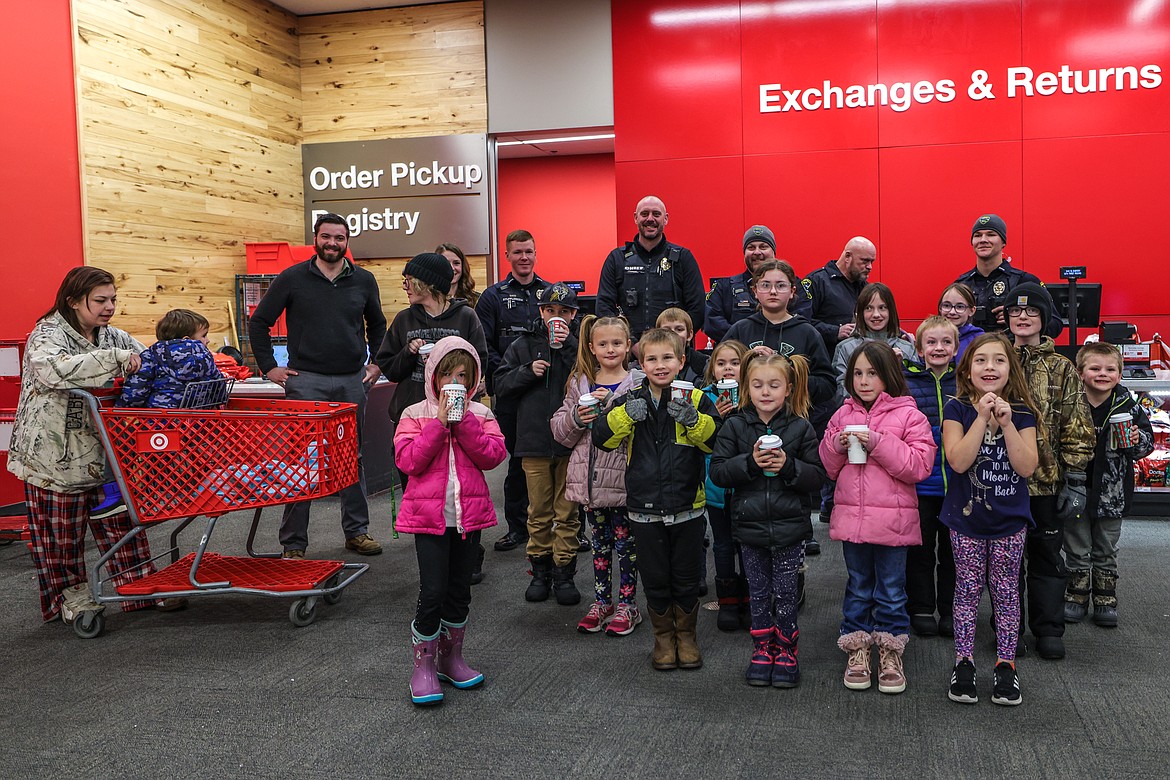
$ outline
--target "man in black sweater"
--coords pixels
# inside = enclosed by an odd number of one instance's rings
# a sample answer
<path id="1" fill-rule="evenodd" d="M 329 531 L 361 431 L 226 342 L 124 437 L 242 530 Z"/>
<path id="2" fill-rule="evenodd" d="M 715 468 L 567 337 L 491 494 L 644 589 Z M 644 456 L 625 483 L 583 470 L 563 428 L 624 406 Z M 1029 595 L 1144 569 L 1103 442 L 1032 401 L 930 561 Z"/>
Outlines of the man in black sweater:
<path id="1" fill-rule="evenodd" d="M 372 274 L 347 260 L 348 226 L 340 215 L 326 214 L 319 217 L 314 227 L 315 256 L 278 274 L 247 323 L 251 348 L 261 371 L 270 380 L 283 387 L 289 400 L 323 400 L 358 404 L 359 439 L 362 431 L 367 391 L 382 373 L 369 356 L 375 355 L 386 333 L 386 320 L 381 307 L 378 285 Z M 380 555 L 382 548 L 368 533 L 369 516 L 364 470 L 359 456 L 358 483 L 339 491 L 343 503 L 342 522 L 346 548 L 362 555 Z M 305 558 L 311 501 L 286 504 L 279 534 L 285 558 Z M 287 315 L 289 367 L 276 365 L 270 331 L 283 312 Z"/>

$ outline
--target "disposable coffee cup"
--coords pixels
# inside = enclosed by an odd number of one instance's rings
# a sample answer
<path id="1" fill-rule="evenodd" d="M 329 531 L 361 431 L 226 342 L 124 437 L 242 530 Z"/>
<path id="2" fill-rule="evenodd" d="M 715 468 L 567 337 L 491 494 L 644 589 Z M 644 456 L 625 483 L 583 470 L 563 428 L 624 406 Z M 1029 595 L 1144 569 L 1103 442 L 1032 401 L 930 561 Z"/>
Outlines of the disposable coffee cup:
<path id="1" fill-rule="evenodd" d="M 681 400 L 685 401 L 690 399 L 691 393 L 694 389 L 694 384 L 688 381 L 675 379 L 671 384 L 671 400 Z"/>
<path id="2" fill-rule="evenodd" d="M 428 343 L 421 346 L 418 353 L 422 360 L 426 361 L 429 357 L 434 348 L 434 344 Z"/>
<path id="3" fill-rule="evenodd" d="M 579 407 L 596 410 L 596 408 L 599 404 L 599 400 L 594 396 L 590 394 L 582 394 L 578 400 Z M 592 427 L 592 423 L 588 423 L 588 427 Z"/>
<path id="4" fill-rule="evenodd" d="M 783 443 L 780 436 L 767 434 L 760 437 L 757 441 L 758 446 L 761 451 L 780 449 Z M 772 477 L 777 476 L 778 472 L 766 471 L 764 471 L 765 476 Z"/>
<path id="5" fill-rule="evenodd" d="M 715 386 L 718 400 L 725 401 L 734 405 L 738 405 L 739 397 L 739 385 L 737 381 L 733 379 L 726 379 L 718 381 Z"/>
<path id="6" fill-rule="evenodd" d="M 447 397 L 449 406 L 447 417 L 448 422 L 459 422 L 463 419 L 466 408 L 466 399 L 467 391 L 464 385 L 457 383 L 452 383 L 443 386 L 441 390 Z"/>
<path id="7" fill-rule="evenodd" d="M 554 349 L 559 349 L 563 347 L 563 344 L 569 330 L 568 323 L 565 319 L 558 317 L 553 317 L 548 320 L 547 326 L 548 330 L 549 346 Z"/>
<path id="8" fill-rule="evenodd" d="M 849 435 L 848 458 L 848 462 L 852 464 L 864 464 L 867 462 L 868 454 L 863 444 L 856 435 Z M 849 434 L 854 434 L 862 432 L 868 432 L 869 428 L 865 425 L 849 425 L 844 427 L 844 433 Z"/>
<path id="9" fill-rule="evenodd" d="M 1113 450 L 1123 449 L 1130 446 L 1131 434 L 1133 427 L 1133 414 L 1124 412 L 1113 415 L 1108 418 L 1109 434 L 1109 447 Z"/>

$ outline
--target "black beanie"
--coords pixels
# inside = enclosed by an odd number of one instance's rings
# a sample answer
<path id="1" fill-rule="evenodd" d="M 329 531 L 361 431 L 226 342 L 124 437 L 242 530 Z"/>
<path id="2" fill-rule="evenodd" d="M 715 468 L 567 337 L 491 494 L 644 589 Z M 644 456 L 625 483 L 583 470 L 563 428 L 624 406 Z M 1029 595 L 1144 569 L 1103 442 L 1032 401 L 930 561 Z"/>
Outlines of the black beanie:
<path id="1" fill-rule="evenodd" d="M 971 234 L 973 238 L 976 232 L 982 230 L 991 230 L 997 233 L 1005 245 L 1007 244 L 1006 233 L 1006 224 L 1002 218 L 995 214 L 985 214 L 978 218 L 972 228 Z"/>
<path id="2" fill-rule="evenodd" d="M 1041 331 L 1045 330 L 1053 312 L 1053 302 L 1047 290 L 1039 284 L 1031 282 L 1026 282 L 1009 290 L 1004 303 L 1006 320 L 1006 309 L 1013 306 L 1025 307 L 1030 305 L 1040 310 Z"/>
<path id="3" fill-rule="evenodd" d="M 440 254 L 428 252 L 416 255 L 407 263 L 403 271 L 404 275 L 412 277 L 444 294 L 448 294 L 454 277 L 454 272 L 447 258 Z"/>

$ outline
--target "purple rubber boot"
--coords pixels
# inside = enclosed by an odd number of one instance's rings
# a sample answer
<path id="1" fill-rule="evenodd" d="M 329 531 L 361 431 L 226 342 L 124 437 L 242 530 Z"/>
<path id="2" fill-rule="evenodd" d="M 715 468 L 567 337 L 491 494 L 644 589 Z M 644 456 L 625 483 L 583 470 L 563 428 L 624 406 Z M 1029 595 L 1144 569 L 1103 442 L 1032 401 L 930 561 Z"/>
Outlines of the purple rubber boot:
<path id="1" fill-rule="evenodd" d="M 439 642 L 439 631 L 429 637 L 422 636 L 412 624 L 412 635 L 414 662 L 414 668 L 410 683 L 411 701 L 416 705 L 424 706 L 441 703 L 444 697 L 436 672 L 436 647 Z"/>
<path id="2" fill-rule="evenodd" d="M 466 621 L 460 624 L 452 624 L 441 620 L 437 649 L 437 675 L 439 680 L 450 683 L 461 690 L 476 687 L 484 682 L 484 676 L 467 665 L 462 656 L 462 649 L 466 628 Z"/>

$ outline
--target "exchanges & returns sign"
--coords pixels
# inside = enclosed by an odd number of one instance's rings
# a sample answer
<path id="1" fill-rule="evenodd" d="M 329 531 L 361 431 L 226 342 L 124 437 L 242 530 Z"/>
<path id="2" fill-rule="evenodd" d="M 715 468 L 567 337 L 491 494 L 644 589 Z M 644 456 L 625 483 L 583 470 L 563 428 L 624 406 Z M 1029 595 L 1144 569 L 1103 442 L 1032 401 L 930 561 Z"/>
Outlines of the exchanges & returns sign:
<path id="1" fill-rule="evenodd" d="M 445 242 L 457 243 L 467 254 L 487 254 L 489 249 L 487 178 L 487 139 L 483 133 L 435 137 L 313 144 L 302 146 L 304 179 L 306 244 L 313 244 L 312 226 L 321 214 L 332 212 L 344 216 L 349 226 L 351 250 L 356 258 L 410 257 Z"/>

